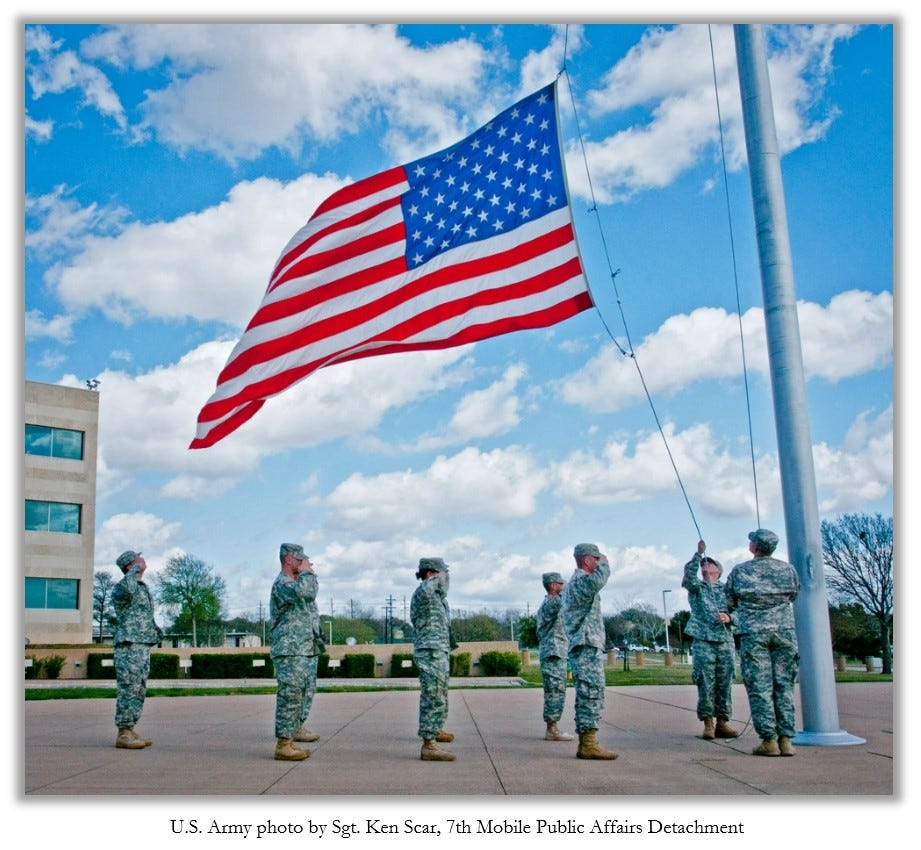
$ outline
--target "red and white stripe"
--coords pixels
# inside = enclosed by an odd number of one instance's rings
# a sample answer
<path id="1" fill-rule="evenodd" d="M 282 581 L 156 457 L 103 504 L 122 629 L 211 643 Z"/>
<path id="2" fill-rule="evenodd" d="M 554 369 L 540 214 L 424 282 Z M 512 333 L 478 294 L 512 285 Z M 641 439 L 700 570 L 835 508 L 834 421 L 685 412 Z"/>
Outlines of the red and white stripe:
<path id="1" fill-rule="evenodd" d="M 199 414 L 197 432 L 189 448 L 207 448 L 235 430 L 256 413 L 267 398 L 277 394 L 324 366 L 379 354 L 451 347 L 514 331 L 550 326 L 592 306 L 581 266 L 568 205 L 512 231 L 446 251 L 415 269 L 406 267 L 406 231 L 399 196 L 409 188 L 401 166 L 343 188 L 324 201 L 304 227 L 289 241 L 273 271 L 265 297 L 218 377 L 216 389 Z"/>

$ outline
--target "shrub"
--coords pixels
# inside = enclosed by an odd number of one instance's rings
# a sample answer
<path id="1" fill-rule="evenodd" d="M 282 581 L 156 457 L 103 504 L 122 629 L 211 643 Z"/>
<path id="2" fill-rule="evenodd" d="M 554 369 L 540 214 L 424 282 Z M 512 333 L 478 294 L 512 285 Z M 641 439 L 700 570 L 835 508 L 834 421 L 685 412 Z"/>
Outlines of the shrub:
<path id="1" fill-rule="evenodd" d="M 405 677 L 418 677 L 419 672 L 414 662 L 412 653 L 393 653 L 391 660 L 391 676 L 396 678 Z M 408 660 L 410 664 L 404 667 L 403 662 Z"/>
<path id="2" fill-rule="evenodd" d="M 521 663 L 520 654 L 513 652 L 503 652 L 494 650 L 482 653 L 479 660 L 482 675 L 490 676 L 516 675 L 520 672 Z"/>
<path id="3" fill-rule="evenodd" d="M 43 658 L 41 667 L 45 678 L 54 679 L 58 678 L 66 660 L 64 656 L 57 655 L 54 655 Z"/>
<path id="4" fill-rule="evenodd" d="M 471 661 L 472 657 L 470 652 L 464 652 L 455 654 L 450 656 L 450 676 L 457 677 L 466 677 L 470 675 Z"/>

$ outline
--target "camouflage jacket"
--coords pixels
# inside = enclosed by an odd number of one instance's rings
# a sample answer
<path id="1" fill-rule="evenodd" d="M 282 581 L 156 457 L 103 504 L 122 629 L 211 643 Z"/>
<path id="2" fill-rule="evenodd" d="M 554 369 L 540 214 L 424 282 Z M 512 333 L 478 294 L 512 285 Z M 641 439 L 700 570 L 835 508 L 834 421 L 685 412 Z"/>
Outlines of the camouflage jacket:
<path id="1" fill-rule="evenodd" d="M 562 613 L 562 594 L 554 595 L 547 594 L 539 608 L 536 615 L 536 629 L 539 640 L 539 655 L 541 659 L 552 657 L 566 658 L 568 654 L 568 640 Z"/>
<path id="2" fill-rule="evenodd" d="M 421 582 L 414 593 L 411 601 L 410 616 L 414 632 L 414 649 L 434 649 L 450 651 L 451 647 L 450 626 L 450 611 L 447 599 L 449 580 L 447 574 L 439 573 Z"/>
<path id="3" fill-rule="evenodd" d="M 784 561 L 770 557 L 757 557 L 734 567 L 727 579 L 726 592 L 729 610 L 740 634 L 776 631 L 783 629 L 794 629 L 795 625 L 791 603 L 797 597 L 800 587 L 798 575 L 792 565 Z"/>
<path id="4" fill-rule="evenodd" d="M 270 604 L 271 632 L 272 641 L 270 654 L 273 658 L 281 656 L 312 656 L 321 654 L 325 646 L 320 629 L 319 614 L 316 602 L 319 581 L 314 573 L 305 570 L 294 580 L 282 571 L 276 578 L 271 589 Z"/>
<path id="5" fill-rule="evenodd" d="M 717 618 L 717 613 L 729 613 L 724 582 L 707 583 L 700 578 L 699 573 L 702 555 L 695 553 L 694 557 L 685 565 L 682 586 L 687 592 L 691 612 L 691 616 L 684 630 L 687 635 L 703 640 L 717 642 L 732 642 L 731 626 L 721 624 Z"/>
<path id="6" fill-rule="evenodd" d="M 606 635 L 600 607 L 600 592 L 607 582 L 610 575 L 610 566 L 608 562 L 598 562 L 593 573 L 588 573 L 578 567 L 562 593 L 564 622 L 570 649 L 584 645 L 593 646 L 603 651 L 606 644 Z"/>
<path id="7" fill-rule="evenodd" d="M 113 589 L 112 602 L 117 618 L 114 639 L 114 644 L 133 643 L 156 645 L 162 638 L 162 631 L 154 621 L 153 604 L 149 588 L 140 578 L 140 568 L 133 565 Z"/>

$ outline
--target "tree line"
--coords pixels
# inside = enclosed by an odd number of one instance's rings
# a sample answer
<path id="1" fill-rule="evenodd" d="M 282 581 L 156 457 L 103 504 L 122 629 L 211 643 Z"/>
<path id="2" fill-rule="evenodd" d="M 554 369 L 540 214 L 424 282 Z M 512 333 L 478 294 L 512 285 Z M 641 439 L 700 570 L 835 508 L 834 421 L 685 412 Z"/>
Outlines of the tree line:
<path id="1" fill-rule="evenodd" d="M 877 514 L 845 514 L 835 519 L 821 521 L 821 532 L 833 649 L 837 653 L 853 657 L 877 656 L 882 659 L 883 672 L 892 672 L 894 598 L 893 547 L 893 520 Z M 231 618 L 224 614 L 226 585 L 210 566 L 192 554 L 170 557 L 164 570 L 151 578 L 152 590 L 162 613 L 170 619 L 166 633 L 183 636 L 194 646 L 222 646 L 228 633 L 256 634 L 264 645 L 270 644 L 267 609 Z M 635 603 L 604 619 L 609 647 L 668 645 L 679 653 L 688 650 L 691 640 L 684 634 L 691 611 L 678 609 L 666 623 L 651 604 Z M 329 643 L 395 643 L 412 640 L 412 625 L 394 613 L 392 598 L 379 615 L 375 608 L 348 601 L 348 616 L 320 615 Z M 535 615 L 511 611 L 453 611 L 452 630 L 457 642 L 516 640 L 523 649 L 537 647 Z M 111 605 L 111 592 L 117 580 L 104 571 L 94 575 L 94 633 L 101 638 L 115 627 L 115 615 Z"/>

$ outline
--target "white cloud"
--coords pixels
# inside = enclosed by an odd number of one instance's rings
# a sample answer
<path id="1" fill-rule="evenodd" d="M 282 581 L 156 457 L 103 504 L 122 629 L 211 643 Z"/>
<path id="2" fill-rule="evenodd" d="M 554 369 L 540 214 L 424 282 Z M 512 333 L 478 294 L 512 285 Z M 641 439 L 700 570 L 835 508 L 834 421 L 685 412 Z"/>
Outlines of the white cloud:
<path id="1" fill-rule="evenodd" d="M 727 169 L 738 170 L 746 160 L 735 52 L 731 26 L 717 25 L 711 28 L 719 94 L 719 113 L 713 86 L 714 69 L 711 62 L 710 35 L 706 24 L 689 24 L 671 28 L 651 27 L 637 44 L 606 74 L 601 87 L 589 92 L 585 98 L 590 112 L 596 117 L 617 113 L 627 114 L 637 105 L 651 108 L 651 117 L 647 123 L 630 125 L 603 139 L 586 141 L 585 152 L 592 178 L 591 191 L 586 180 L 581 148 L 572 147 L 568 153 L 571 192 L 583 198 L 593 197 L 603 203 L 626 199 L 641 191 L 664 187 L 706 156 L 718 158 L 721 117 Z M 856 26 L 823 26 L 769 27 L 769 62 L 778 139 L 783 154 L 822 137 L 834 116 L 834 110 L 818 111 L 829 71 L 832 50 L 838 42 L 855 34 Z"/>
<path id="2" fill-rule="evenodd" d="M 121 513 L 110 516 L 101 523 L 97 529 L 95 541 L 95 555 L 96 569 L 103 569 L 118 574 L 115 560 L 121 552 L 129 549 L 142 552 L 150 568 L 154 569 L 172 555 L 182 525 L 177 522 L 167 522 L 160 517 L 144 511 L 130 513 Z"/>
<path id="3" fill-rule="evenodd" d="M 47 31 L 40 27 L 28 27 L 26 31 L 26 49 L 27 61 L 26 78 L 31 89 L 32 97 L 37 100 L 46 94 L 59 94 L 73 90 L 79 91 L 84 105 L 93 108 L 113 120 L 120 129 L 126 128 L 127 121 L 123 107 L 107 76 L 96 67 L 81 60 L 77 54 L 70 50 L 57 52 L 59 44 L 52 41 Z"/>
<path id="4" fill-rule="evenodd" d="M 58 268 L 50 280 L 62 302 L 71 310 L 95 307 L 110 319 L 126 323 L 142 317 L 173 319 L 189 317 L 204 321 L 217 320 L 241 328 L 256 309 L 274 263 L 289 238 L 301 227 L 317 204 L 342 184 L 334 178 L 307 175 L 285 185 L 269 178 L 236 184 L 224 202 L 199 213 L 190 213 L 170 222 L 133 223 L 113 237 L 88 236 L 81 251 L 68 266 Z"/>
<path id="5" fill-rule="evenodd" d="M 99 426 L 100 490 L 120 485 L 142 469 L 153 469 L 170 478 L 163 487 L 163 496 L 187 499 L 212 496 L 232 486 L 256 469 L 263 458 L 297 448 L 362 435 L 374 430 L 385 412 L 456 384 L 455 364 L 460 364 L 460 375 L 465 375 L 464 359 L 469 346 L 434 352 L 416 352 L 341 364 L 321 370 L 277 397 L 268 400 L 263 410 L 231 437 L 206 450 L 188 451 L 199 410 L 213 391 L 215 378 L 224 364 L 233 344 L 229 342 L 210 342 L 193 349 L 176 362 L 136 375 L 110 369 L 101 373 Z M 83 384 L 71 375 L 64 381 L 77 387 Z"/>
<path id="6" fill-rule="evenodd" d="M 445 146 L 466 134 L 457 115 L 483 109 L 482 81 L 495 57 L 469 37 L 441 45 L 413 47 L 392 24 L 286 24 L 119 25 L 88 39 L 80 46 L 85 59 L 142 70 L 163 67 L 169 70 L 169 82 L 160 89 L 148 89 L 142 106 L 146 125 L 160 141 L 181 150 L 208 150 L 231 161 L 254 158 L 272 145 L 297 155 L 310 138 L 325 144 L 355 132 L 382 113 L 397 130 L 389 131 L 383 147 L 402 152 L 419 144 Z M 227 91 L 234 91 L 232 108 L 228 108 Z"/>
<path id="7" fill-rule="evenodd" d="M 48 318 L 39 310 L 28 310 L 25 315 L 25 335 L 27 339 L 49 338 L 61 343 L 71 343 L 73 334 L 73 316 L 59 316 Z"/>
<path id="8" fill-rule="evenodd" d="M 520 400 L 514 391 L 526 374 L 526 368 L 520 363 L 507 368 L 501 378 L 484 389 L 472 391 L 462 397 L 455 406 L 452 417 L 443 431 L 423 435 L 411 446 L 414 451 L 429 450 L 507 433 L 517 427 L 520 421 Z"/>
<path id="9" fill-rule="evenodd" d="M 644 396 L 636 371 L 637 363 L 653 397 L 687 390 L 697 381 L 733 378 L 743 373 L 738 318 L 722 309 L 704 307 L 671 317 L 636 347 L 636 363 L 622 356 L 611 343 L 599 351 L 583 368 L 558 382 L 558 390 L 564 401 L 594 410 L 615 411 Z M 892 361 L 893 307 L 892 294 L 851 291 L 835 295 L 826 307 L 808 302 L 798 302 L 801 341 L 806 377 L 835 381 L 884 367 Z M 748 371 L 768 374 L 767 347 L 762 310 L 753 308 L 745 313 L 742 322 Z"/>
<path id="10" fill-rule="evenodd" d="M 328 512 L 328 526 L 337 532 L 346 529 L 365 539 L 379 539 L 407 533 L 418 533 L 438 524 L 477 519 L 502 524 L 527 518 L 535 512 L 537 496 L 545 486 L 546 477 L 529 453 L 519 447 L 512 446 L 484 453 L 474 448 L 467 448 L 452 456 L 439 456 L 427 469 L 417 472 L 410 469 L 371 476 L 355 473 L 341 483 L 323 500 Z"/>
<path id="11" fill-rule="evenodd" d="M 41 196 L 26 196 L 25 210 L 28 227 L 25 236 L 25 248 L 43 260 L 66 255 L 80 249 L 88 237 L 116 233 L 121 230 L 128 216 L 128 211 L 118 206 L 105 206 L 94 203 L 83 206 L 73 197 L 71 189 L 65 186 L 57 186 L 54 191 Z"/>

